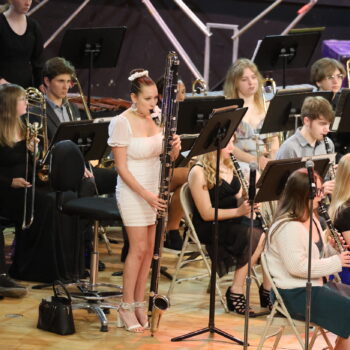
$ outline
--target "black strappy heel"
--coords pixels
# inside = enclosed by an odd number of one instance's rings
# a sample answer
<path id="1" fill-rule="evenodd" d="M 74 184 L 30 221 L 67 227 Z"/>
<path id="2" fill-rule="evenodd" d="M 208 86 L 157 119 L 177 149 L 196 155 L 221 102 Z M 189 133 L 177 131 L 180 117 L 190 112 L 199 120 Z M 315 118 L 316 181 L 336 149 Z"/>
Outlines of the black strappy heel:
<path id="1" fill-rule="evenodd" d="M 226 292 L 226 300 L 229 311 L 236 312 L 237 314 L 244 315 L 246 311 L 247 306 L 246 303 L 246 299 L 244 295 L 245 294 L 232 293 L 229 286 Z M 254 311 L 249 309 L 249 313 L 250 317 L 255 315 Z"/>

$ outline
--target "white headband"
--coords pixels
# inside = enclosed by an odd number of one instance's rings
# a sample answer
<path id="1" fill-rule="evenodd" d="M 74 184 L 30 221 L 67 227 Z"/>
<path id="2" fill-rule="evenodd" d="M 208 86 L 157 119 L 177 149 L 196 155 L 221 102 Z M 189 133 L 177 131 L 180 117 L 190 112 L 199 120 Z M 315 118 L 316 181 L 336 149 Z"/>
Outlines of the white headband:
<path id="1" fill-rule="evenodd" d="M 133 81 L 138 78 L 145 76 L 149 77 L 148 76 L 148 72 L 149 74 L 148 70 L 143 70 L 145 71 L 137 72 L 136 72 L 129 76 L 128 79 L 129 81 Z"/>

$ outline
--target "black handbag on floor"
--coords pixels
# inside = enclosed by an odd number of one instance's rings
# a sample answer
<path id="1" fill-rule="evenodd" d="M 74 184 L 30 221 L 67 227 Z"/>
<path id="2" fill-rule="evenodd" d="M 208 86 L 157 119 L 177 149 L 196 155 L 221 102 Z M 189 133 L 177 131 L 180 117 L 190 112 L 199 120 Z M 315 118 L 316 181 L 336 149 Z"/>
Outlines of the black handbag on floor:
<path id="1" fill-rule="evenodd" d="M 39 312 L 37 328 L 55 333 L 62 335 L 67 335 L 75 333 L 75 329 L 71 303 L 72 303 L 70 294 L 63 284 L 58 280 L 53 283 L 53 288 L 54 296 L 51 297 L 51 301 L 44 299 L 43 298 L 39 306 Z M 59 291 L 61 288 L 64 292 L 63 296 Z"/>

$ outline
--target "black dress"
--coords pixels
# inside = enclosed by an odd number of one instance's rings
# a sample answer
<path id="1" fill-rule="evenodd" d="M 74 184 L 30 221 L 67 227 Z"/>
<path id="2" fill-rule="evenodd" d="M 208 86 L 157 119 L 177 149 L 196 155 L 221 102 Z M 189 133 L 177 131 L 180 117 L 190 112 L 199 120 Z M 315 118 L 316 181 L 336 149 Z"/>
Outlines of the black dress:
<path id="1" fill-rule="evenodd" d="M 10 26 L 4 14 L 0 13 L 0 77 L 1 77 L 12 83 L 20 85 L 25 88 L 32 86 L 38 87 L 42 82 L 43 50 L 43 41 L 41 32 L 38 23 L 30 17 L 27 17 L 27 27 L 26 31 L 23 35 L 19 35 L 14 32 Z"/>
<path id="2" fill-rule="evenodd" d="M 241 217 L 219 221 L 219 236 L 218 259 L 218 273 L 220 277 L 235 269 L 239 268 L 243 266 L 248 262 L 249 230 L 249 219 L 246 217 Z M 238 178 L 234 176 L 230 184 L 223 179 L 219 187 L 219 209 L 237 208 L 237 200 L 235 196 L 240 191 L 240 183 Z M 212 256 L 212 245 L 211 247 L 213 221 L 204 221 L 201 217 L 197 209 L 195 207 L 193 218 L 193 223 L 200 241 L 205 244 L 210 256 Z M 255 221 L 253 232 L 253 253 L 256 248 L 262 232 L 259 221 Z M 214 195 L 215 187 L 209 190 L 210 200 L 214 208 Z"/>
<path id="3" fill-rule="evenodd" d="M 34 221 L 30 228 L 22 230 L 24 191 L 23 187 L 16 189 L 11 187 L 12 179 L 18 177 L 24 177 L 25 171 L 26 145 L 24 141 L 19 141 L 14 147 L 0 146 L 0 215 L 12 220 L 16 223 L 15 251 L 9 273 L 12 277 L 23 280 L 43 282 L 51 282 L 56 279 L 60 279 L 64 281 L 73 280 L 82 276 L 84 271 L 83 236 L 79 223 L 76 218 L 60 214 L 56 209 L 55 194 L 50 191 L 48 184 L 38 184 L 35 194 Z M 67 193 L 66 198 L 73 197 L 74 193 Z M 32 210 L 28 205 L 28 214 Z"/>

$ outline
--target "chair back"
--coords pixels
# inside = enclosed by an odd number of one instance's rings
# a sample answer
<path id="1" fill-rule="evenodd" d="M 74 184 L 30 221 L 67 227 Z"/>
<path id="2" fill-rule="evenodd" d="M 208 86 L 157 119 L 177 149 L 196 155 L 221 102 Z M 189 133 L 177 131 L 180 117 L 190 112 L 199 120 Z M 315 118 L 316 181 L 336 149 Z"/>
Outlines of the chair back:
<path id="1" fill-rule="evenodd" d="M 285 306 L 284 302 L 274 282 L 273 278 L 270 273 L 265 252 L 262 252 L 260 258 L 262 267 L 271 285 L 271 289 L 272 289 L 275 295 L 275 301 L 273 305 L 276 306 L 278 311 L 286 317 L 290 319 L 291 319 L 291 317 L 286 307 Z"/>
<path id="2" fill-rule="evenodd" d="M 74 192 L 78 191 L 80 185 L 84 174 L 85 165 L 83 156 L 80 150 L 76 144 L 69 140 L 64 140 L 56 143 L 51 150 L 50 171 L 50 183 L 55 192 L 75 191 Z"/>
<path id="3" fill-rule="evenodd" d="M 192 222 L 193 213 L 195 205 L 193 200 L 189 186 L 187 182 L 182 185 L 180 192 L 180 201 L 183 209 L 186 222 L 192 232 L 196 232 Z"/>

